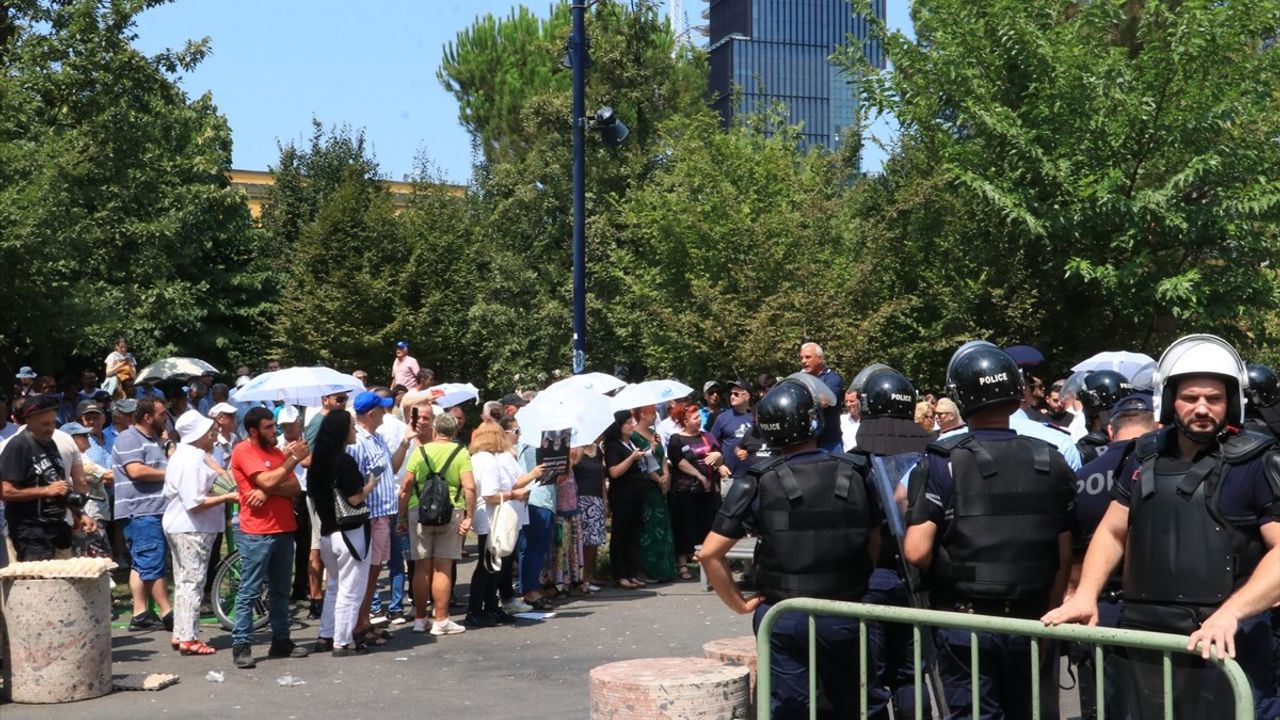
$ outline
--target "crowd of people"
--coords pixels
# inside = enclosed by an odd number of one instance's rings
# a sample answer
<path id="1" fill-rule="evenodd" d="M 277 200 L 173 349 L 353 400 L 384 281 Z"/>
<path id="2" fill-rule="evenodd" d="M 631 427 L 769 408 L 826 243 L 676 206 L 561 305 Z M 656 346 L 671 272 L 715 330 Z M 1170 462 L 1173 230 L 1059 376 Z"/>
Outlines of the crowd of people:
<path id="1" fill-rule="evenodd" d="M 538 460 L 538 440 L 521 438 L 520 411 L 538 391 L 510 392 L 468 414 L 460 403 L 442 407 L 435 379 L 400 342 L 384 386 L 355 370 L 364 390 L 326 394 L 318 407 L 236 402 L 231 388 L 249 383 L 249 367 L 225 385 L 213 372 L 172 382 L 142 381 L 123 338 L 106 359 L 103 382 L 92 369 L 57 383 L 25 366 L 2 410 L 0 482 L 11 559 L 22 561 L 110 554 L 129 567 L 133 630 L 167 629 L 183 654 L 214 654 L 197 632 L 225 531 L 233 528 L 243 567 L 232 636 L 235 667 L 254 668 L 252 607 L 265 591 L 270 625 L 269 657 L 365 654 L 390 638 L 378 617 L 441 637 L 517 621 L 516 614 L 549 611 L 566 599 L 598 593 L 607 581 L 623 591 L 691 578 L 699 562 L 725 603 L 737 611 L 761 614 L 780 599 L 808 596 L 1067 622 L 1094 622 L 1180 633 L 1236 655 L 1252 681 L 1259 719 L 1280 715 L 1279 625 L 1266 611 L 1280 602 L 1280 380 L 1265 366 L 1246 365 L 1220 339 L 1192 335 L 1139 374 L 1100 369 L 1045 384 L 1039 369 L 986 342 L 962 345 L 948 366 L 946 396 L 923 393 L 888 365 L 869 365 L 847 384 L 815 342 L 801 344 L 795 374 L 706 381 L 697 393 L 619 412 L 601 436 L 570 449 L 568 472 L 550 473 Z M 923 651 L 943 680 L 932 700 L 956 716 L 1028 717 L 1031 703 L 1030 657 L 1025 638 L 983 635 L 981 707 L 970 706 L 969 632 L 939 631 Z M 871 624 L 871 717 L 914 712 L 909 629 Z M 774 717 L 807 715 L 807 626 L 791 617 L 774 628 Z M 856 621 L 821 618 L 820 687 L 840 718 L 857 712 L 855 687 L 845 681 L 858 658 Z M 1107 680 L 1107 717 L 1144 717 L 1153 705 L 1150 669 L 1133 654 L 1134 681 Z M 734 541 L 759 536 L 752 595 L 742 596 L 725 559 Z M 312 649 L 293 643 L 288 630 L 291 601 L 306 602 L 321 631 Z M 1183 706 L 1205 708 L 1216 682 L 1194 673 L 1178 693 Z M 1041 694 L 1047 718 L 1057 713 L 1057 656 L 1044 657 Z M 456 596 L 457 567 L 473 534 L 478 552 L 465 604 Z M 1090 652 L 1073 660 L 1091 680 Z M 1179 659 L 1178 672 L 1202 673 L 1203 667 Z M 391 588 L 385 603 L 379 588 L 384 570 Z"/>

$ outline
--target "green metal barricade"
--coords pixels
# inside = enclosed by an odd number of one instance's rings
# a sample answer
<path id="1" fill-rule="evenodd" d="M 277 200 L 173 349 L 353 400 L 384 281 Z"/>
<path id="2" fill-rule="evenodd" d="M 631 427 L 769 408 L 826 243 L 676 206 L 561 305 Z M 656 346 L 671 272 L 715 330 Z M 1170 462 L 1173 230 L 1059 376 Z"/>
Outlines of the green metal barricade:
<path id="1" fill-rule="evenodd" d="M 973 707 L 978 707 L 978 631 L 1029 637 L 1031 650 L 1032 718 L 1040 719 L 1040 640 L 1072 641 L 1095 645 L 1095 671 L 1099 719 L 1105 718 L 1103 645 L 1156 651 L 1163 655 L 1164 717 L 1173 720 L 1172 656 L 1176 654 L 1189 655 L 1186 636 L 1142 631 L 1073 625 L 1049 627 L 1037 621 L 990 616 L 804 598 L 784 600 L 773 606 L 762 619 L 757 634 L 757 720 L 771 720 L 771 651 L 769 641 L 776 623 L 783 613 L 796 612 L 808 614 L 809 648 L 809 706 L 811 719 L 817 719 L 816 616 L 839 616 L 859 619 L 859 677 L 861 717 L 865 720 L 869 685 L 867 674 L 867 620 L 912 625 L 915 650 L 914 659 L 914 689 L 917 720 L 923 719 L 924 669 L 921 646 L 922 627 L 964 630 L 971 633 L 971 651 Z M 1230 682 L 1234 698 L 1236 720 L 1251 720 L 1254 716 L 1251 685 L 1242 669 L 1232 658 L 1219 661 L 1214 659 Z"/>

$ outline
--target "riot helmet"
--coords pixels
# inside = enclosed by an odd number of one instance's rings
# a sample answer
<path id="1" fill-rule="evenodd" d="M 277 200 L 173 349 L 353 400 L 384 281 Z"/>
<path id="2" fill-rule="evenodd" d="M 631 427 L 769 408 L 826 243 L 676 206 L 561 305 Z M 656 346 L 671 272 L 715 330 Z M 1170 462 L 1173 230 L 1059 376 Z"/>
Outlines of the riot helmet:
<path id="1" fill-rule="evenodd" d="M 907 419 L 913 419 L 918 396 L 915 388 L 907 378 L 894 370 L 879 370 L 866 379 L 860 394 L 862 418 L 867 419 L 879 417 L 895 417 Z"/>
<path id="2" fill-rule="evenodd" d="M 865 367 L 857 373 L 847 386 L 849 390 L 861 392 L 867 381 L 874 374 L 887 370 L 896 372 L 889 366 L 883 363 L 874 363 Z"/>
<path id="3" fill-rule="evenodd" d="M 771 446 L 784 447 L 818 437 L 822 429 L 822 413 L 808 384 L 793 378 L 786 378 L 769 390 L 754 408 L 755 423 L 766 442 Z"/>
<path id="4" fill-rule="evenodd" d="M 1280 401 L 1280 378 L 1271 367 L 1256 363 L 1246 364 L 1248 384 L 1245 395 L 1247 400 L 1246 415 L 1254 415 L 1263 408 L 1269 407 Z"/>
<path id="5" fill-rule="evenodd" d="M 1209 438 L 1200 433 L 1193 433 L 1179 422 L 1173 408 L 1180 378 L 1196 376 L 1210 376 L 1222 380 L 1226 386 L 1228 408 L 1223 424 L 1241 426 L 1244 419 L 1244 393 L 1248 385 L 1248 376 L 1244 363 L 1231 345 L 1219 337 L 1207 334 L 1192 334 L 1174 341 L 1161 355 L 1153 378 L 1155 393 L 1157 421 L 1165 425 L 1178 425 L 1179 429 L 1197 442 L 1207 442 L 1222 432 L 1223 427 L 1217 428 Z"/>
<path id="6" fill-rule="evenodd" d="M 1014 359 L 1003 350 L 991 343 L 984 341 L 970 341 L 959 348 L 953 355 L 948 365 L 946 381 L 948 392 L 963 414 L 967 415 L 995 404 L 1021 400 L 1023 396 L 1023 376 Z"/>
<path id="7" fill-rule="evenodd" d="M 1115 403 L 1133 393 L 1134 389 L 1126 377 L 1117 371 L 1109 370 L 1098 370 L 1090 372 L 1084 377 L 1082 386 L 1078 392 L 1077 396 L 1087 413 L 1097 413 L 1104 410 L 1109 411 Z"/>

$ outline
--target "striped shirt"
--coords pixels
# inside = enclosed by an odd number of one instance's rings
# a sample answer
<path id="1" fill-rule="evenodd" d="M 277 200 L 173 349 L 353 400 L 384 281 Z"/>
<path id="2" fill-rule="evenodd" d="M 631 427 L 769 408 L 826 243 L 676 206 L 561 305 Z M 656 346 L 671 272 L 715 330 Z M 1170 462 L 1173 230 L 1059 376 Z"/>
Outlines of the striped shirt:
<path id="1" fill-rule="evenodd" d="M 129 519 L 139 516 L 162 515 L 168 504 L 163 494 L 164 480 L 134 483 L 124 467 L 135 462 L 154 468 L 162 469 L 167 466 L 167 459 L 161 446 L 156 440 L 144 434 L 134 425 L 118 434 L 111 455 L 115 495 L 114 514 L 115 519 Z"/>
<path id="2" fill-rule="evenodd" d="M 398 509 L 398 489 L 392 464 L 393 456 L 385 440 L 377 433 L 370 433 L 363 426 L 356 424 L 356 443 L 347 447 L 347 451 L 356 461 L 362 476 L 366 478 L 371 474 L 379 475 L 381 479 L 366 500 L 371 519 L 397 514 Z"/>

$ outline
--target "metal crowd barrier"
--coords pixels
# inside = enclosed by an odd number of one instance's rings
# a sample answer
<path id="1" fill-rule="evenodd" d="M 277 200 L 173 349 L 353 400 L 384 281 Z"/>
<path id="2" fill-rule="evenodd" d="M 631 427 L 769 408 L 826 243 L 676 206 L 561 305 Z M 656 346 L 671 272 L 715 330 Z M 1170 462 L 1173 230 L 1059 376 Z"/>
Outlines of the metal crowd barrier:
<path id="1" fill-rule="evenodd" d="M 775 624 L 783 613 L 798 612 L 808 614 L 809 650 L 809 713 L 811 720 L 817 719 L 816 627 L 815 616 L 839 616 L 859 619 L 859 676 L 861 719 L 866 720 L 869 682 L 867 676 L 867 620 L 912 625 L 914 645 L 915 720 L 923 720 L 924 672 L 921 637 L 921 627 L 967 630 L 971 633 L 972 704 L 980 708 L 978 675 L 979 669 L 978 631 L 1030 637 L 1032 718 L 1040 719 L 1040 666 L 1038 661 L 1041 640 L 1073 641 L 1095 645 L 1094 653 L 1098 719 L 1105 720 L 1104 645 L 1161 652 L 1163 657 L 1164 718 L 1173 719 L 1172 658 L 1174 654 L 1199 654 L 1186 650 L 1187 636 L 1143 631 L 1074 625 L 1046 626 L 1039 621 L 970 614 L 804 598 L 784 600 L 771 607 L 761 621 L 757 635 L 757 720 L 771 720 L 771 650 L 769 641 Z M 1230 658 L 1219 661 L 1214 658 L 1229 681 L 1234 695 L 1235 720 L 1252 720 L 1254 716 L 1252 689 L 1247 677 L 1236 661 Z"/>

